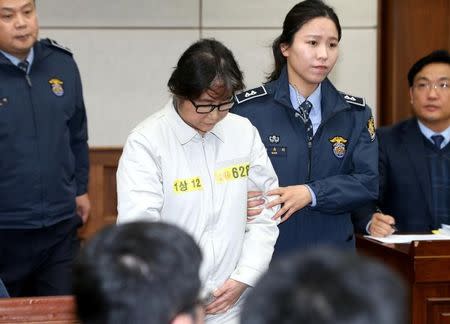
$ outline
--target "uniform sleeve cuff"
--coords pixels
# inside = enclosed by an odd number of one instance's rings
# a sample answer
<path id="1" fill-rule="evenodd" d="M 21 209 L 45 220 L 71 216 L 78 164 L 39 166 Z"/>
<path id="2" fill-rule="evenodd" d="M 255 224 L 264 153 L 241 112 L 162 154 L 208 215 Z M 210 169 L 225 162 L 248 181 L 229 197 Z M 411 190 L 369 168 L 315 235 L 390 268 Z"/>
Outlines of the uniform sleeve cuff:
<path id="1" fill-rule="evenodd" d="M 370 236 L 371 234 L 369 230 L 372 222 L 372 221 L 371 219 L 366 226 L 366 231 Z"/>
<path id="2" fill-rule="evenodd" d="M 85 185 L 77 185 L 77 189 L 76 194 L 77 197 L 87 193 L 87 186 Z"/>
<path id="3" fill-rule="evenodd" d="M 311 195 L 312 199 L 311 203 L 311 207 L 315 207 L 317 203 L 317 201 L 316 196 L 314 192 L 309 185 L 306 185 L 306 186 L 308 189 Z"/>
<path id="4" fill-rule="evenodd" d="M 230 277 L 232 279 L 246 284 L 249 286 L 253 287 L 263 273 L 262 272 L 246 266 L 238 266 L 234 271 Z"/>

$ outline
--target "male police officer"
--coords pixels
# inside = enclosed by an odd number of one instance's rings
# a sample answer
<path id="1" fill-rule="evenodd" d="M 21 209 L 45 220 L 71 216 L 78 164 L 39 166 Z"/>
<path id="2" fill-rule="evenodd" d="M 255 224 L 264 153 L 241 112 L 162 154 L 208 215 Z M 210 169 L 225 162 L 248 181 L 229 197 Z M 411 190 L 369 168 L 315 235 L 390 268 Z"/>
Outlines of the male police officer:
<path id="1" fill-rule="evenodd" d="M 87 125 L 79 72 L 70 52 L 49 40 L 37 41 L 38 25 L 34 0 L 0 0 L 0 252 L 0 275 L 11 296 L 69 294 L 70 290 L 71 262 L 78 248 L 77 229 L 87 219 L 90 208 L 87 192 L 88 166 Z"/>

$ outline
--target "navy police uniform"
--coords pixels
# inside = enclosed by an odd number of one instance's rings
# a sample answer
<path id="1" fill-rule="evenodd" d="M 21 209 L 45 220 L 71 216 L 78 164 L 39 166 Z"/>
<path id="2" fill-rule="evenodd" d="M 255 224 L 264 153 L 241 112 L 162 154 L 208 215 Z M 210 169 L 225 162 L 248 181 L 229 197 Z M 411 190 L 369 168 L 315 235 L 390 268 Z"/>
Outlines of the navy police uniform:
<path id="1" fill-rule="evenodd" d="M 33 48 L 34 58 L 29 73 L 25 72 L 0 53 L 0 235 L 0 275 L 12 296 L 28 294 L 41 295 L 70 294 L 70 262 L 77 251 L 78 241 L 75 230 L 82 224 L 81 219 L 76 213 L 75 197 L 87 193 L 88 166 L 87 124 L 79 71 L 70 51 L 47 39 L 36 42 Z M 31 289 L 26 292 L 25 286 Z"/>
<path id="2" fill-rule="evenodd" d="M 378 193 L 378 157 L 374 124 L 370 109 L 363 99 L 338 92 L 329 80 L 325 79 L 321 84 L 321 96 L 322 120 L 314 136 L 310 148 L 307 142 L 305 125 L 290 100 L 286 66 L 278 79 L 258 88 L 246 91 L 236 96 L 237 105 L 233 108 L 233 112 L 248 118 L 259 131 L 279 180 L 280 186 L 308 184 L 316 196 L 316 203 L 314 207 L 308 206 L 296 212 L 285 222 L 280 225 L 280 233 L 275 250 L 275 255 L 303 248 L 320 245 L 328 245 L 354 248 L 353 226 L 350 215 L 351 210 L 377 197 Z"/>

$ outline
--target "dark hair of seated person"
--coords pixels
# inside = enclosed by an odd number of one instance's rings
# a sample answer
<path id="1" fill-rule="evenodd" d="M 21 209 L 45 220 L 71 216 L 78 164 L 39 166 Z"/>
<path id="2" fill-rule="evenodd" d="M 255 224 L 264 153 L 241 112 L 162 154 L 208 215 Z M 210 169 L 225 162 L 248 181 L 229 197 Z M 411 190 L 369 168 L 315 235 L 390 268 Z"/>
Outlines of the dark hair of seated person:
<path id="1" fill-rule="evenodd" d="M 181 314 L 195 315 L 200 287 L 199 269 L 202 258 L 200 249 L 189 235 L 174 225 L 140 221 L 142 222 L 127 223 L 106 228 L 100 232 L 91 240 L 87 242 L 74 266 L 73 291 L 76 298 L 79 318 L 84 324 L 111 324 L 170 323 L 177 316 Z"/>
<path id="2" fill-rule="evenodd" d="M 242 313 L 241 324 L 402 324 L 407 324 L 407 295 L 404 283 L 398 276 L 381 264 L 365 257 L 360 256 L 350 251 L 326 250 L 316 249 L 306 253 L 288 256 L 284 259 L 279 259 L 262 278 L 248 296 Z"/>

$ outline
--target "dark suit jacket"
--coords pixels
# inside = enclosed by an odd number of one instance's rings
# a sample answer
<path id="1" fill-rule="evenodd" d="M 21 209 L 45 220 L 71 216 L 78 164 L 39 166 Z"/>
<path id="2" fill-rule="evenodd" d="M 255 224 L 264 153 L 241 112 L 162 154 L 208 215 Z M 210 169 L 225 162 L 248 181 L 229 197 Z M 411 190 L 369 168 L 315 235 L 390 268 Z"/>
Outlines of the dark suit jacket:
<path id="1" fill-rule="evenodd" d="M 380 188 L 377 206 L 386 214 L 392 215 L 396 220 L 396 225 L 400 232 L 428 232 L 432 229 L 439 227 L 433 220 L 431 209 L 431 187 L 428 164 L 425 154 L 424 137 L 419 128 L 416 118 L 412 118 L 389 127 L 380 128 L 377 132 L 379 147 L 379 174 Z M 375 209 L 375 203 L 356 210 L 352 216 L 356 232 L 365 232 L 365 228 Z"/>

